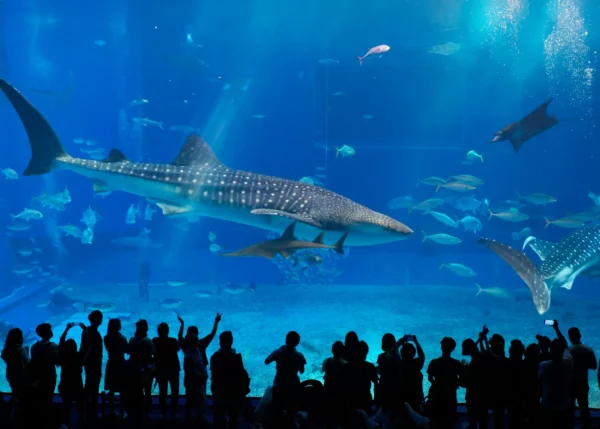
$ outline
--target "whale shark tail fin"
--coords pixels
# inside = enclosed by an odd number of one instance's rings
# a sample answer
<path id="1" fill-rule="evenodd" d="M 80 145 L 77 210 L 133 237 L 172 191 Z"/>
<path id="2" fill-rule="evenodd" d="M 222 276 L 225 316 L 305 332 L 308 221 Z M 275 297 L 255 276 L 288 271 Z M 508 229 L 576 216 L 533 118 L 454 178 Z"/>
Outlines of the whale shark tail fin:
<path id="1" fill-rule="evenodd" d="M 510 265 L 511 267 L 527 285 L 531 292 L 534 304 L 539 314 L 543 314 L 549 309 L 551 298 L 550 290 L 544 280 L 545 280 L 543 275 L 533 261 L 524 253 L 500 242 L 486 238 L 478 239 L 478 243 L 482 244 L 492 251 Z"/>
<path id="2" fill-rule="evenodd" d="M 55 160 L 59 157 L 68 155 L 64 149 L 58 137 L 48 122 L 36 108 L 17 90 L 5 81 L 0 78 L 0 89 L 6 96 L 18 115 L 22 122 L 28 137 L 32 153 L 30 161 L 27 167 L 23 173 L 24 176 L 39 175 L 45 174 L 56 168 Z"/>

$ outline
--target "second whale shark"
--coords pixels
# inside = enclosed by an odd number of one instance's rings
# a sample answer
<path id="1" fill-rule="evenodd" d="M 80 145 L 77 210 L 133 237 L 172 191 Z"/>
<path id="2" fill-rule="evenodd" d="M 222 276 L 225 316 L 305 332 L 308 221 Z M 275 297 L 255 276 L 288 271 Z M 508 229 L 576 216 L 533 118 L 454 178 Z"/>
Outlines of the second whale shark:
<path id="1" fill-rule="evenodd" d="M 227 220 L 279 232 L 283 231 L 291 221 L 297 222 L 296 232 L 299 237 L 310 238 L 325 230 L 325 240 L 333 244 L 346 234 L 345 246 L 366 246 L 406 239 L 413 231 L 402 223 L 321 187 L 230 168 L 222 163 L 203 139 L 194 135 L 188 137 L 174 161 L 169 164 L 133 163 L 119 150 L 113 149 L 105 160 L 99 161 L 72 157 L 66 152 L 54 130 L 38 110 L 17 90 L 5 81 L 0 79 L 0 87 L 21 119 L 27 133 L 32 153 L 30 162 L 23 175 L 41 175 L 57 170 L 69 170 L 92 179 L 96 192 L 122 191 L 143 197 L 159 206 L 166 216 L 204 216 Z"/>
<path id="2" fill-rule="evenodd" d="M 556 287 L 571 289 L 576 277 L 600 263 L 600 226 L 590 226 L 578 230 L 562 239 L 560 242 L 554 243 L 530 237 L 525 240 L 523 249 L 528 246 L 539 256 L 542 262 L 538 267 L 525 253 L 497 241 L 485 238 L 479 240 L 478 242 L 484 245 L 495 253 L 508 263 L 528 286 L 532 294 L 534 304 L 539 314 L 543 314 L 549 309 L 551 301 L 551 290 Z"/>

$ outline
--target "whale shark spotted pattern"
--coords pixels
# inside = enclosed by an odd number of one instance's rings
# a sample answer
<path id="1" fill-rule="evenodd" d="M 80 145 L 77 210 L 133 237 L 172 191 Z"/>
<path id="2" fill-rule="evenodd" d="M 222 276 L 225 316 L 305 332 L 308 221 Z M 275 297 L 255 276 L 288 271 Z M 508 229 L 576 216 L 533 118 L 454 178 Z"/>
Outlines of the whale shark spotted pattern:
<path id="1" fill-rule="evenodd" d="M 279 232 L 284 230 L 291 221 L 299 223 L 296 229 L 298 237 L 312 238 L 324 230 L 326 240 L 334 243 L 347 233 L 346 246 L 363 246 L 406 239 L 413 231 L 400 222 L 323 188 L 293 181 L 229 168 L 218 159 L 210 147 L 201 137 L 194 135 L 188 137 L 174 161 L 169 164 L 133 163 L 119 150 L 113 148 L 106 159 L 100 161 L 72 157 L 65 150 L 48 122 L 15 88 L 0 79 L 0 86 L 19 116 L 28 135 L 32 153 L 30 163 L 23 174 L 27 176 L 45 174 L 55 170 L 69 170 L 92 179 L 95 192 L 119 190 L 144 197 L 159 206 L 164 214 L 170 216 L 204 216 L 227 220 Z"/>
<path id="2" fill-rule="evenodd" d="M 526 238 L 523 248 L 530 246 L 542 261 L 539 267 L 524 253 L 509 246 L 494 240 L 484 238 L 477 241 L 487 247 L 507 262 L 525 282 L 531 291 L 534 303 L 540 315 L 544 313 L 550 308 L 551 290 L 555 287 L 571 289 L 574 281 L 578 275 L 595 266 L 600 262 L 600 226 L 591 226 L 576 231 L 557 243 L 553 243 L 532 237 Z"/>

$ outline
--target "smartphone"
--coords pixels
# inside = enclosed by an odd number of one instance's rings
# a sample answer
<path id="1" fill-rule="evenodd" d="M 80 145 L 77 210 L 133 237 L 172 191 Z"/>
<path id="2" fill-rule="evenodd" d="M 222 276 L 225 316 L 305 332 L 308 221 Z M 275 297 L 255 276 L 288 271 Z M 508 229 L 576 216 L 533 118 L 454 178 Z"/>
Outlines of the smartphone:
<path id="1" fill-rule="evenodd" d="M 554 320 L 545 320 L 544 323 L 545 325 L 550 326 L 554 326 Z"/>
<path id="2" fill-rule="evenodd" d="M 408 334 L 404 336 L 405 340 L 408 341 L 414 341 L 414 335 L 408 335 Z"/>

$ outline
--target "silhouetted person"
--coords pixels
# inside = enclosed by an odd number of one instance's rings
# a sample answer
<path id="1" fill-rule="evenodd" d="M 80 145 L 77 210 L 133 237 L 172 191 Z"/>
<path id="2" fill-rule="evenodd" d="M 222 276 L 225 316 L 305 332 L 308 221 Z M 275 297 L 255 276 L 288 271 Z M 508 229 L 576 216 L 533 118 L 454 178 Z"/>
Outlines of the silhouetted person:
<path id="1" fill-rule="evenodd" d="M 377 370 L 374 364 L 366 361 L 369 350 L 368 344 L 361 340 L 358 345 L 356 358 L 344 366 L 344 376 L 345 394 L 350 410 L 362 410 L 371 415 L 372 400 L 371 389 L 372 385 L 377 385 L 378 381 L 378 377 Z"/>
<path id="2" fill-rule="evenodd" d="M 98 399 L 102 373 L 103 343 L 102 337 L 98 330 L 103 321 L 103 313 L 99 310 L 94 310 L 88 316 L 90 326 L 82 332 L 80 349 L 85 355 L 85 361 L 84 365 L 85 373 L 85 389 L 86 403 L 88 411 L 87 415 L 93 418 L 97 418 L 98 412 Z"/>
<path id="3" fill-rule="evenodd" d="M 581 334 L 578 328 L 572 326 L 568 331 L 569 340 L 571 344 L 570 351 L 573 361 L 573 392 L 572 403 L 573 411 L 573 418 L 570 426 L 574 428 L 575 410 L 575 400 L 580 409 L 582 429 L 590 429 L 591 423 L 589 405 L 589 391 L 588 370 L 597 370 L 597 364 L 596 357 L 593 349 L 584 345 L 581 341 Z M 558 330 L 557 322 L 555 321 L 556 330 Z"/>
<path id="4" fill-rule="evenodd" d="M 121 321 L 117 318 L 109 319 L 107 330 L 107 334 L 104 338 L 104 343 L 108 356 L 106 367 L 104 382 L 104 388 L 108 393 L 110 409 L 111 413 L 114 413 L 114 393 L 121 393 L 121 413 L 124 413 L 123 404 L 124 406 L 125 388 L 124 384 L 125 374 L 125 357 L 128 347 L 127 339 L 120 333 L 121 329 Z"/>
<path id="5" fill-rule="evenodd" d="M 26 370 L 30 361 L 29 352 L 29 348 L 23 346 L 24 339 L 21 329 L 17 328 L 12 328 L 8 333 L 1 353 L 1 357 L 6 364 L 6 379 L 11 389 L 10 406 L 11 404 L 11 418 L 15 418 L 20 411 L 20 403 L 23 399 L 25 382 L 26 382 Z"/>
<path id="6" fill-rule="evenodd" d="M 530 426 L 535 422 L 539 421 L 539 413 L 541 390 L 540 383 L 538 377 L 540 361 L 540 353 L 538 344 L 532 343 L 526 347 L 523 363 L 523 380 L 522 384 L 523 392 L 525 417 Z"/>
<path id="7" fill-rule="evenodd" d="M 300 336 L 296 331 L 291 331 L 286 336 L 286 340 L 285 345 L 272 352 L 265 360 L 266 365 L 276 361 L 276 373 L 273 385 L 273 410 L 275 427 L 283 429 L 287 427 L 293 422 L 294 416 L 297 406 L 300 384 L 299 374 L 303 374 L 305 369 L 306 360 L 302 353 L 298 352 L 296 349 L 300 342 Z"/>
<path id="8" fill-rule="evenodd" d="M 159 390 L 159 401 L 163 418 L 166 418 L 167 408 L 167 398 L 169 384 L 171 389 L 171 417 L 175 419 L 178 402 L 179 392 L 179 383 L 180 363 L 178 355 L 178 351 L 180 350 L 179 343 L 175 338 L 169 336 L 169 327 L 167 323 L 161 322 L 157 328 L 158 337 L 153 338 L 155 353 L 155 377 L 157 381 Z"/>
<path id="9" fill-rule="evenodd" d="M 427 369 L 428 379 L 431 384 L 429 392 L 429 399 L 434 419 L 436 420 L 441 428 L 453 428 L 456 420 L 457 410 L 457 390 L 459 386 L 462 369 L 461 363 L 457 360 L 452 358 L 451 354 L 454 350 L 456 346 L 455 340 L 448 337 L 444 337 L 441 342 L 442 356 L 431 361 Z"/>
<path id="10" fill-rule="evenodd" d="M 570 415 L 572 404 L 573 363 L 571 354 L 564 340 L 558 338 L 551 341 L 550 351 L 552 359 L 548 361 L 541 362 L 538 375 L 541 385 L 541 405 L 542 423 L 538 426 L 550 429 L 563 429 L 569 426 L 571 420 Z"/>
<path id="11" fill-rule="evenodd" d="M 537 339 L 540 351 L 540 362 L 541 362 L 553 359 L 552 358 L 550 351 L 551 341 L 549 337 L 540 335 L 536 335 L 536 339 Z"/>
<path id="12" fill-rule="evenodd" d="M 62 424 L 70 425 L 71 408 L 74 401 L 78 409 L 80 424 L 82 424 L 85 419 L 86 402 L 87 396 L 85 395 L 82 375 L 84 364 L 84 359 L 89 358 L 90 342 L 86 340 L 87 349 L 83 349 L 77 350 L 77 343 L 72 339 L 66 339 L 68 332 L 77 324 L 69 322 L 60 338 L 58 349 L 58 353 L 57 366 L 61 366 L 61 375 L 58 390 L 63 406 L 63 411 Z M 86 326 L 82 323 L 78 325 L 82 328 L 82 340 L 86 335 Z"/>
<path id="13" fill-rule="evenodd" d="M 344 390 L 344 367 L 348 362 L 344 359 L 345 351 L 344 345 L 341 341 L 337 341 L 331 346 L 332 357 L 326 358 L 323 363 L 322 368 L 324 375 L 324 393 L 326 405 L 328 427 L 333 427 L 334 422 L 339 422 L 342 416 L 342 410 Z"/>
<path id="14" fill-rule="evenodd" d="M 379 384 L 375 391 L 375 399 L 378 406 L 384 409 L 385 413 L 391 410 L 399 410 L 401 405 L 397 393 L 397 388 L 400 382 L 401 358 L 397 348 L 404 342 L 404 338 L 397 342 L 394 335 L 390 333 L 383 334 L 381 346 L 383 353 L 379 354 L 377 360 L 377 368 L 379 375 Z"/>
<path id="15" fill-rule="evenodd" d="M 412 409 L 418 412 L 424 399 L 423 388 L 423 378 L 422 371 L 425 361 L 425 354 L 415 335 L 408 335 L 404 337 L 406 341 L 402 346 L 400 350 L 400 355 L 401 359 L 400 366 L 400 378 L 399 391 L 400 401 L 408 403 Z"/>
<path id="16" fill-rule="evenodd" d="M 344 348 L 344 359 L 349 363 L 358 357 L 359 353 L 359 338 L 355 331 L 350 331 L 345 335 Z"/>
<path id="17" fill-rule="evenodd" d="M 523 343 L 519 340 L 512 340 L 509 349 L 508 372 L 507 413 L 509 429 L 516 429 L 525 427 L 525 397 L 526 387 L 524 386 L 525 376 L 525 365 L 523 360 L 525 349 Z"/>
<path id="18" fill-rule="evenodd" d="M 142 409 L 147 417 L 149 415 L 151 403 L 152 374 L 154 350 L 153 343 L 147 335 L 149 329 L 147 321 L 142 319 L 136 322 L 136 330 L 128 345 L 128 350 L 129 358 L 127 362 L 127 373 L 128 377 L 127 396 L 131 412 L 129 413 L 137 417 L 141 416 Z"/>
<path id="19" fill-rule="evenodd" d="M 139 291 L 139 298 L 147 302 L 149 301 L 149 288 L 150 268 L 148 263 L 145 261 L 139 264 L 139 277 L 138 281 Z"/>
<path id="20" fill-rule="evenodd" d="M 58 348 L 57 344 L 51 341 L 53 334 L 51 325 L 47 323 L 42 323 L 36 327 L 36 333 L 41 339 L 32 346 L 30 364 L 28 368 L 30 377 L 35 389 L 36 416 L 43 425 L 48 425 L 52 403 L 53 396 L 56 385 L 57 377 L 56 366 L 58 354 Z"/>
<path id="21" fill-rule="evenodd" d="M 196 415 L 195 417 L 202 425 L 206 422 L 205 418 L 206 408 L 206 383 L 208 378 L 207 369 L 199 347 L 199 340 L 196 334 L 192 332 L 187 334 L 184 340 L 185 348 L 183 348 L 184 354 L 184 384 L 186 392 L 186 420 L 191 423 L 194 411 Z"/>
<path id="22" fill-rule="evenodd" d="M 221 313 L 217 313 L 215 317 L 211 332 L 206 336 L 202 338 L 199 338 L 199 329 L 195 326 L 189 326 L 186 337 L 183 336 L 184 326 L 184 320 L 179 316 L 177 316 L 180 326 L 178 333 L 178 340 L 180 344 L 180 348 L 185 352 L 187 346 L 185 343 L 185 339 L 189 334 L 195 335 L 198 340 L 196 343 L 201 355 L 205 368 L 209 364 L 206 351 L 215 336 L 222 317 Z"/>
<path id="23" fill-rule="evenodd" d="M 488 415 L 484 397 L 485 391 L 485 380 L 484 382 L 485 371 L 482 353 L 478 348 L 478 344 L 481 343 L 485 330 L 479 334 L 479 338 L 477 342 L 471 339 L 465 339 L 462 344 L 462 355 L 470 357 L 470 363 L 463 362 L 464 370 L 461 379 L 461 385 L 466 388 L 465 398 L 469 423 L 469 429 L 486 429 L 488 426 Z"/>
<path id="24" fill-rule="evenodd" d="M 233 336 L 231 331 L 225 331 L 219 336 L 220 349 L 213 354 L 210 359 L 211 379 L 211 391 L 213 396 L 214 414 L 214 425 L 215 429 L 224 429 L 227 427 L 231 429 L 236 429 L 238 425 L 239 414 L 245 397 L 250 391 L 249 385 L 250 381 L 248 374 L 244 367 L 241 354 L 237 353 L 232 347 L 233 343 Z M 229 425 L 227 425 L 227 419 L 228 417 Z"/>

